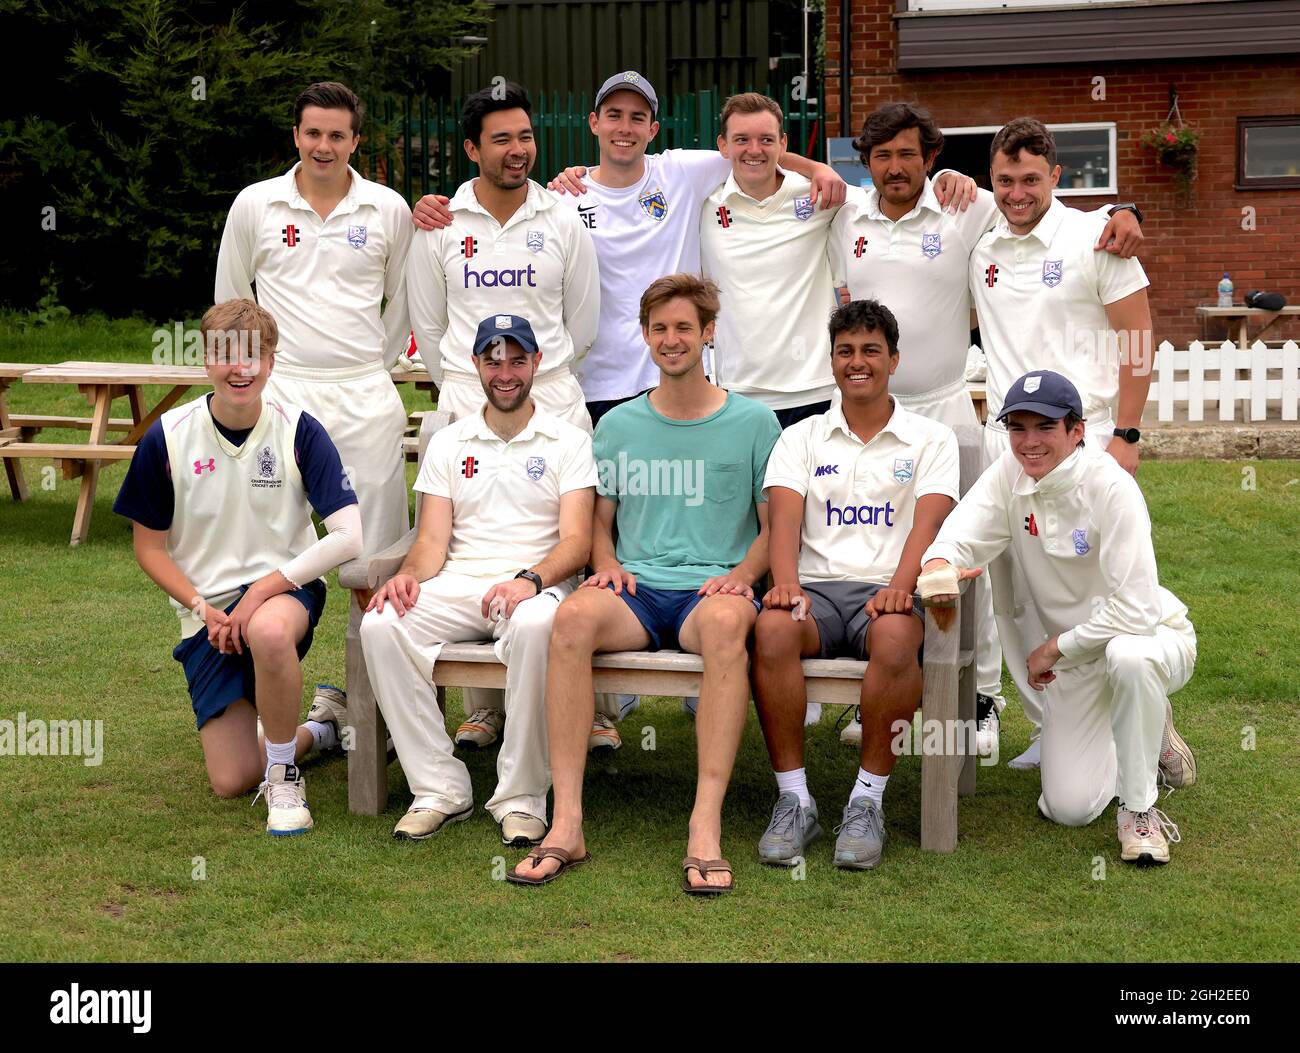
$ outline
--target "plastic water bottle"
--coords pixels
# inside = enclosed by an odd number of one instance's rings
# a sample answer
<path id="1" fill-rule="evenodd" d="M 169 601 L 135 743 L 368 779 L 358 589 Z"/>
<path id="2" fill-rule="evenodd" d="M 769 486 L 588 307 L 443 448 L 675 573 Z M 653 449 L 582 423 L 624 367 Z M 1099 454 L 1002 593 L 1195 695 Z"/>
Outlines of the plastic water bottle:
<path id="1" fill-rule="evenodd" d="M 1218 295 L 1217 306 L 1222 307 L 1232 307 L 1234 287 L 1227 271 L 1225 271 L 1218 285 L 1217 290 Z"/>

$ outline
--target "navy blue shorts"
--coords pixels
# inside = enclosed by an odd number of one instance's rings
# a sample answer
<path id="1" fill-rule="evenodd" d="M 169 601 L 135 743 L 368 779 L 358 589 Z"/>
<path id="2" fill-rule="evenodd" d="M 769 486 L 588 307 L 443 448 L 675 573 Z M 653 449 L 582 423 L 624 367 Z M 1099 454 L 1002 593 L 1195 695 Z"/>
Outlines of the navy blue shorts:
<path id="1" fill-rule="evenodd" d="M 650 637 L 650 650 L 655 651 L 662 649 L 682 649 L 678 638 L 681 628 L 688 616 L 705 597 L 700 596 L 697 590 L 679 590 L 652 588 L 638 583 L 636 594 L 632 595 L 625 587 L 619 595 L 630 608 Z M 756 610 L 761 611 L 761 600 L 753 600 Z"/>
<path id="2" fill-rule="evenodd" d="M 232 703 L 242 698 L 255 705 L 255 680 L 253 659 L 245 641 L 243 654 L 223 654 L 209 643 L 206 631 L 202 630 L 177 644 L 172 656 L 183 665 L 196 719 L 196 727 L 201 729 L 207 721 L 222 714 Z M 304 587 L 285 593 L 303 604 L 308 614 L 308 629 L 297 646 L 299 660 L 306 655 L 310 647 L 314 632 L 325 604 L 326 592 L 324 584 L 317 579 Z M 238 598 L 225 609 L 228 615 L 238 603 Z M 240 598 L 249 586 L 241 586 Z"/>

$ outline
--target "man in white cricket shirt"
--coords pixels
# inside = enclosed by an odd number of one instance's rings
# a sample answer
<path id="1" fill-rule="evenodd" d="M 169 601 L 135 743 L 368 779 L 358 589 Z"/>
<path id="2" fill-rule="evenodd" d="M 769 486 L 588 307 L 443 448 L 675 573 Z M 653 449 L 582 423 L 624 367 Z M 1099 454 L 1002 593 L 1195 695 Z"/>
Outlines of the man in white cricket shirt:
<path id="1" fill-rule="evenodd" d="M 529 395 L 543 357 L 530 322 L 515 315 L 494 315 L 480 322 L 472 347 L 486 403 L 482 409 L 437 432 L 429 444 L 415 488 L 423 495 L 418 536 L 398 573 L 375 594 L 361 626 L 361 638 L 375 692 L 415 800 L 393 831 L 397 839 L 418 840 L 430 837 L 447 822 L 467 819 L 474 809 L 469 772 L 454 754 L 431 677 L 442 646 L 453 641 L 494 640 L 497 657 L 507 666 L 505 733 L 497 762 L 498 784 L 486 807 L 501 827 L 502 842 L 522 846 L 538 843 L 546 833 L 546 797 L 550 786 L 545 689 L 551 627 L 559 604 L 573 589 L 590 553 L 596 470 L 588 433 L 543 411 Z"/>
<path id="2" fill-rule="evenodd" d="M 416 232 L 407 267 L 407 288 L 416 343 L 430 373 L 440 387 L 438 406 L 459 418 L 476 414 L 484 402 L 483 389 L 466 360 L 465 350 L 472 345 L 480 320 L 495 313 L 513 313 L 529 318 L 545 356 L 532 395 L 543 411 L 590 432 L 592 427 L 575 373 L 595 337 L 600 308 L 600 288 L 595 249 L 589 234 L 573 211 L 557 207 L 557 199 L 528 177 L 537 159 L 528 98 L 522 87 L 509 82 L 499 88 L 483 89 L 467 97 L 461 119 L 465 152 L 479 167 L 479 176 L 463 184 L 451 200 L 452 226 Z"/>
<path id="3" fill-rule="evenodd" d="M 1016 379 L 1005 393 L 997 415 L 1007 428 L 1009 446 L 960 501 L 923 557 L 926 574 L 956 567 L 958 580 L 974 577 L 999 554 L 1008 553 L 1028 586 L 1022 601 L 1032 605 L 1044 630 L 1037 638 L 1022 640 L 1028 685 L 1042 701 L 1040 813 L 1058 824 L 1087 826 L 1119 796 L 1118 829 L 1122 860 L 1142 864 L 1168 863 L 1170 842 L 1180 840 L 1178 829 L 1157 807 L 1159 780 L 1176 787 L 1195 783 L 1195 757 L 1175 729 L 1169 697 L 1190 679 L 1196 658 L 1196 639 L 1185 605 L 1159 583 L 1147 507 L 1135 479 L 1113 457 L 1084 441 L 1086 400 L 1066 377 L 1050 370 L 1036 370 Z M 946 584 L 932 599 L 954 599 Z"/>
<path id="4" fill-rule="evenodd" d="M 347 162 L 358 146 L 363 107 L 357 96 L 342 84 L 324 82 L 311 85 L 296 99 L 294 137 L 301 158 L 289 173 L 248 186 L 237 196 L 227 219 L 217 260 L 215 301 L 253 297 L 275 317 L 280 329 L 278 360 L 267 395 L 305 408 L 328 429 L 361 505 L 367 552 L 380 551 L 402 537 L 409 523 L 402 439 L 407 413 L 388 373 L 406 348 L 409 332 L 404 273 L 412 232 L 409 206 L 395 190 L 362 178 Z"/>
<path id="5" fill-rule="evenodd" d="M 830 318 L 830 359 L 841 399 L 825 414 L 803 420 L 783 431 L 768 461 L 764 484 L 770 507 L 772 588 L 765 597 L 756 629 L 752 678 L 756 705 L 778 786 L 778 800 L 757 849 L 761 862 L 793 867 L 821 832 L 804 765 L 803 719 L 807 695 L 799 659 L 806 657 L 870 659 L 861 689 L 863 724 L 859 770 L 839 826 L 833 861 L 838 868 L 871 869 L 879 864 L 884 846 L 883 795 L 895 762 L 896 723 L 909 724 L 922 696 L 919 654 L 924 637 L 922 608 L 914 594 L 922 554 L 959 498 L 958 444 L 951 427 L 911 412 L 889 394 L 890 381 L 900 362 L 897 324 L 889 309 L 873 301 L 854 301 L 836 310 Z"/>
<path id="6" fill-rule="evenodd" d="M 998 212 L 993 193 L 980 189 L 965 211 L 947 209 L 928 176 L 945 142 L 942 132 L 928 111 L 911 103 L 889 102 L 870 113 L 854 145 L 873 180 L 870 189 L 853 188 L 830 229 L 830 260 L 836 287 L 846 287 L 849 300 L 873 298 L 889 306 L 899 323 L 900 364 L 890 383 L 890 394 L 905 408 L 955 428 L 979 426 L 964 378 L 971 329 L 968 278 L 970 256 L 981 236 L 992 227 Z M 992 753 L 998 738 L 998 713 L 1006 704 L 1001 695 L 1001 657 L 987 581 L 977 582 L 981 613 L 977 643 L 977 686 L 981 752 Z M 1132 257 L 1143 239 L 1133 206 L 1120 205 L 1097 211 L 1112 216 L 1093 248 Z M 841 737 L 856 744 L 862 732 L 856 717 Z"/>
<path id="7" fill-rule="evenodd" d="M 1053 136 L 1040 121 L 1021 117 L 1004 126 L 993 139 L 990 152 L 993 193 L 1001 214 L 993 228 L 981 237 L 970 257 L 969 279 L 988 365 L 987 392 L 988 420 L 984 434 L 986 466 L 995 462 L 1007 446 L 1006 431 L 998 421 L 1005 394 L 1013 380 L 1032 370 L 1049 368 L 1069 378 L 1081 394 L 1089 442 L 1102 448 L 1126 471 L 1137 471 L 1139 426 L 1151 379 L 1153 340 L 1146 277 L 1139 262 L 1095 250 L 1104 217 L 1066 208 L 1052 193 L 1060 177 Z M 1032 767 L 1038 764 L 1040 713 L 1037 694 L 1023 681 L 1026 655 L 1012 652 L 1016 640 L 1041 636 L 1042 626 L 1030 625 L 1008 632 L 1003 623 L 1017 617 L 1034 617 L 1021 599 L 1027 584 L 1015 578 L 1010 560 L 989 570 L 993 605 L 1008 669 L 1015 680 L 1034 733 L 1029 750 L 1011 762 L 1012 767 Z"/>

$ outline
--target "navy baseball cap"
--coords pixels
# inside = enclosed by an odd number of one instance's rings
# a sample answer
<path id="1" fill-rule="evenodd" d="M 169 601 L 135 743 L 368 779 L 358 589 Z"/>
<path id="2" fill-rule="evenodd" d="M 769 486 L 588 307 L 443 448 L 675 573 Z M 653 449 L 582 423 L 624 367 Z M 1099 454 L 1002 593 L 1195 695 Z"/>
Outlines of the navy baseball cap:
<path id="1" fill-rule="evenodd" d="M 514 340 L 528 353 L 535 353 L 539 350 L 533 330 L 529 322 L 522 317 L 508 314 L 497 314 L 484 319 L 479 324 L 473 347 L 473 353 L 476 357 L 489 349 L 497 338 L 506 338 Z"/>
<path id="2" fill-rule="evenodd" d="M 611 76 L 603 83 L 596 96 L 593 109 L 598 112 L 602 101 L 609 95 L 618 90 L 632 90 L 643 96 L 651 106 L 652 116 L 657 115 L 658 101 L 655 91 L 647 79 L 636 71 L 629 70 Z"/>
<path id="3" fill-rule="evenodd" d="M 1052 371 L 1034 371 L 1023 376 L 1013 383 L 1007 393 L 996 420 L 1003 421 L 1011 413 L 1019 411 L 1033 412 L 1054 420 L 1063 418 L 1071 411 L 1082 419 L 1083 413 L 1080 395 L 1072 382 L 1060 374 Z"/>

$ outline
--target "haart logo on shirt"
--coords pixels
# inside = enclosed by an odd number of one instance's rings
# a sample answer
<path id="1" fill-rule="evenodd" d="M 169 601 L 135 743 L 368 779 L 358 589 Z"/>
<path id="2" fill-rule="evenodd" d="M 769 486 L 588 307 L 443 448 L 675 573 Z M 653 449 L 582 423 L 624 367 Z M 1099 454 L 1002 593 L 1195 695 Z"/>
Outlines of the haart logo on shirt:
<path id="1" fill-rule="evenodd" d="M 846 505 L 840 508 L 827 500 L 826 505 L 826 526 L 879 525 L 892 528 L 894 524 L 892 517 L 895 510 L 889 500 L 884 506 L 868 505 Z"/>
<path id="2" fill-rule="evenodd" d="M 527 286 L 533 288 L 537 287 L 535 267 L 531 264 L 525 268 L 505 268 L 501 269 L 491 268 L 475 271 L 465 264 L 464 269 L 464 289 L 471 289 L 471 279 L 473 279 L 473 288 L 510 288 Z"/>
<path id="3" fill-rule="evenodd" d="M 814 475 L 818 477 L 827 475 L 838 474 L 838 465 L 820 465 L 815 468 Z"/>
<path id="4" fill-rule="evenodd" d="M 199 460 L 194 461 L 194 474 L 201 477 L 204 471 L 211 473 L 215 473 L 215 458 L 210 457 L 206 464 Z"/>

